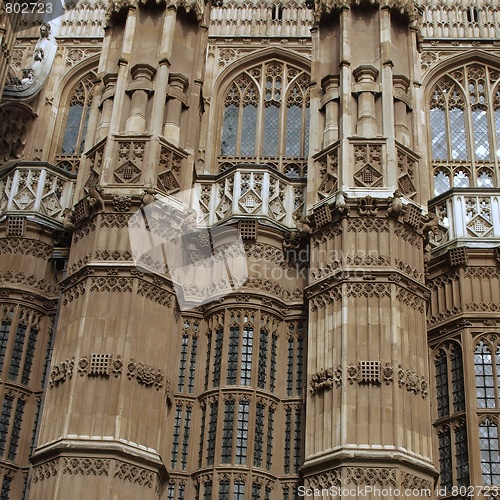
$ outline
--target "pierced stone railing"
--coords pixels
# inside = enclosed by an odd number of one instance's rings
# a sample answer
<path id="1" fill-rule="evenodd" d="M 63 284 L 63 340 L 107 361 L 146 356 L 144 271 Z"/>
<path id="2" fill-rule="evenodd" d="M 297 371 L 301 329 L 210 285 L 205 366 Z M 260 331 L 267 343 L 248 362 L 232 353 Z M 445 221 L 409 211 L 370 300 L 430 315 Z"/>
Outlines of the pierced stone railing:
<path id="1" fill-rule="evenodd" d="M 45 163 L 19 162 L 6 170 L 0 180 L 0 216 L 6 213 L 20 215 L 31 215 L 38 219 L 44 220 L 50 224 L 63 222 L 63 213 L 65 208 L 71 207 L 74 187 L 76 180 L 76 176 Z"/>
<path id="2" fill-rule="evenodd" d="M 213 6 L 211 10 L 210 21 L 210 36 L 218 36 L 269 37 L 273 36 L 288 37 L 299 37 L 310 38 L 310 31 L 313 15 L 311 10 L 307 9 L 304 1 L 299 0 L 273 4 L 269 2 L 224 2 L 221 7 Z"/>
<path id="3" fill-rule="evenodd" d="M 419 4 L 423 8 L 422 29 L 423 38 L 449 38 L 458 39 L 469 38 L 496 39 L 500 38 L 500 3 L 487 0 L 454 0 L 420 0 Z"/>
<path id="4" fill-rule="evenodd" d="M 482 246 L 498 246 L 500 242 L 500 188 L 455 188 L 435 198 L 429 202 L 429 211 L 437 215 L 439 224 L 431 233 L 431 246 L 438 247 L 446 245 L 453 240 L 468 240 Z"/>
<path id="5" fill-rule="evenodd" d="M 247 164 L 236 166 L 215 176 L 200 176 L 197 180 L 196 189 L 199 202 L 199 222 L 203 225 L 211 225 L 228 218 L 241 216 L 250 217 L 264 217 L 279 224 L 290 228 L 295 227 L 294 216 L 304 215 L 305 207 L 305 194 L 306 188 L 304 180 L 296 181 L 288 178 L 266 165 Z"/>

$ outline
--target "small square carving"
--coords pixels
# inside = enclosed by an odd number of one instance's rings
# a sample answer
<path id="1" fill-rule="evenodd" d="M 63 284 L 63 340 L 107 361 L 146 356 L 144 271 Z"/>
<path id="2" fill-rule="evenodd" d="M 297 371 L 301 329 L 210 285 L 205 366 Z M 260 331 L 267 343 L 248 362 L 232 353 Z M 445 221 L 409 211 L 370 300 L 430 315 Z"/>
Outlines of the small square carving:
<path id="1" fill-rule="evenodd" d="M 240 235 L 243 240 L 253 240 L 257 239 L 258 225 L 258 221 L 250 221 L 247 220 L 243 221 L 239 221 L 239 229 Z"/>
<path id="2" fill-rule="evenodd" d="M 421 209 L 414 205 L 411 204 L 407 205 L 404 217 L 404 222 L 416 228 L 420 228 L 422 224 L 421 215 L 422 214 Z"/>
<path id="3" fill-rule="evenodd" d="M 91 354 L 90 359 L 89 375 L 98 375 L 109 376 L 109 372 L 111 360 L 111 354 Z"/>
<path id="4" fill-rule="evenodd" d="M 328 204 L 324 204 L 314 210 L 314 219 L 317 227 L 321 227 L 327 224 L 332 221 L 332 218 L 330 206 Z"/>
<path id="5" fill-rule="evenodd" d="M 449 257 L 451 266 L 455 266 L 466 265 L 468 262 L 468 251 L 467 247 L 460 247 L 454 248 L 449 250 Z"/>
<path id="6" fill-rule="evenodd" d="M 380 384 L 381 365 L 381 361 L 359 361 L 359 383 L 365 383 Z"/>
<path id="7" fill-rule="evenodd" d="M 7 236 L 12 237 L 23 237 L 25 233 L 25 218 L 21 216 L 9 216 L 8 221 Z"/>

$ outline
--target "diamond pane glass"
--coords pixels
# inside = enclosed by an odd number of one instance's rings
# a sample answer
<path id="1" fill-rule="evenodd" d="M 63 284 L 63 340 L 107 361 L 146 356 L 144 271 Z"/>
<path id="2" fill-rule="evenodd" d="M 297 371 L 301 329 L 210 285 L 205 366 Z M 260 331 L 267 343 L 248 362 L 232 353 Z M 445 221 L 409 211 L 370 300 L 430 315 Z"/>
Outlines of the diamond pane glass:
<path id="1" fill-rule="evenodd" d="M 450 432 L 449 428 L 445 428 L 439 435 L 439 444 L 438 448 L 439 454 L 440 476 L 440 483 L 441 487 L 450 488 L 452 484 L 452 460 L 451 439 Z"/>
<path id="2" fill-rule="evenodd" d="M 468 173 L 462 170 L 458 170 L 460 171 L 455 172 L 454 179 L 453 184 L 454 182 L 454 187 L 459 187 L 457 188 L 465 187 L 469 187 L 470 183 L 470 181 Z"/>
<path id="3" fill-rule="evenodd" d="M 225 107 L 221 147 L 221 156 L 234 156 L 236 153 L 237 129 L 238 121 L 238 114 L 239 108 L 233 104 Z"/>
<path id="4" fill-rule="evenodd" d="M 302 107 L 298 105 L 292 105 L 287 110 L 287 117 L 286 140 L 286 156 L 291 157 L 300 157 L 302 130 Z"/>
<path id="5" fill-rule="evenodd" d="M 252 360 L 253 338 L 253 328 L 247 325 L 243 328 L 242 351 L 241 361 L 240 380 L 240 385 L 250 385 L 251 379 Z"/>
<path id="6" fill-rule="evenodd" d="M 2 321 L 0 327 L 0 375 L 2 370 L 4 362 L 7 345 L 10 329 L 11 324 L 10 321 Z"/>
<path id="7" fill-rule="evenodd" d="M 453 407 L 455 412 L 465 411 L 465 395 L 464 388 L 463 365 L 461 348 L 457 345 L 450 354 L 451 364 L 451 379 L 452 387 Z"/>
<path id="8" fill-rule="evenodd" d="M 442 170 L 438 170 L 435 174 L 434 179 L 434 193 L 436 196 L 450 189 L 450 181 L 449 176 L 446 172 Z"/>
<path id="9" fill-rule="evenodd" d="M 437 407 L 438 417 L 443 417 L 449 415 L 449 401 L 448 386 L 447 363 L 446 351 L 441 350 L 435 360 L 436 380 L 437 402 Z"/>
<path id="10" fill-rule="evenodd" d="M 273 157 L 278 155 L 279 122 L 279 116 L 280 110 L 277 106 L 271 105 L 265 108 L 263 142 L 263 149 L 262 153 L 264 157 Z"/>
<path id="11" fill-rule="evenodd" d="M 481 170 L 483 171 L 480 171 L 477 177 L 478 186 L 481 187 L 493 187 L 493 178 L 491 172 L 490 172 L 486 170 Z"/>
<path id="12" fill-rule="evenodd" d="M 237 427 L 236 444 L 236 454 L 235 458 L 237 464 L 245 464 L 246 462 L 248 435 L 249 411 L 249 402 L 242 402 L 239 404 L 238 419 Z"/>
<path id="13" fill-rule="evenodd" d="M 70 107 L 66 124 L 61 153 L 66 154 L 72 154 L 77 152 L 77 144 L 82 118 L 84 106 L 80 104 L 77 104 Z"/>
<path id="14" fill-rule="evenodd" d="M 495 408 L 495 402 L 494 381 L 493 372 L 493 365 L 490 347 L 482 341 L 476 346 L 474 356 L 475 370 L 476 388 L 477 406 L 480 408 Z"/>
<path id="15" fill-rule="evenodd" d="M 490 158 L 489 140 L 488 135 L 487 115 L 486 110 L 480 109 L 472 109 L 472 120 L 474 135 L 474 142 L 475 158 L 478 160 L 484 160 Z"/>
<path id="16" fill-rule="evenodd" d="M 432 144 L 433 158 L 436 160 L 444 160 L 448 159 L 447 144 L 445 117 L 445 110 L 438 108 L 434 108 L 430 110 L 430 121 L 432 137 Z"/>
<path id="17" fill-rule="evenodd" d="M 256 126 L 257 124 L 257 106 L 253 105 L 243 107 L 242 136 L 241 134 L 240 155 L 243 156 L 255 156 L 255 151 Z"/>
<path id="18" fill-rule="evenodd" d="M 487 418 L 482 422 L 480 424 L 479 431 L 480 441 L 481 463 L 482 478 L 485 485 L 500 485 L 500 455 L 498 437 L 498 429 L 496 424 Z"/>
<path id="19" fill-rule="evenodd" d="M 453 108 L 449 112 L 451 142 L 451 159 L 458 160 L 467 160 L 467 151 L 465 127 L 464 116 L 463 110 L 458 108 Z"/>
<path id="20" fill-rule="evenodd" d="M 469 475 L 468 445 L 467 442 L 467 432 L 465 422 L 463 422 L 455 428 L 455 455 L 457 478 L 458 486 L 467 486 L 470 484 Z"/>

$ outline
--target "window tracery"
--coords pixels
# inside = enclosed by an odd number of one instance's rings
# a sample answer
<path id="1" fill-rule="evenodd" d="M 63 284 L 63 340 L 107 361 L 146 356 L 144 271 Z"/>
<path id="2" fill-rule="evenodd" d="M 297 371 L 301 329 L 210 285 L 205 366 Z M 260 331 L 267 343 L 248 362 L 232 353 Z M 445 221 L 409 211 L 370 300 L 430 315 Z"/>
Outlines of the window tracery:
<path id="1" fill-rule="evenodd" d="M 433 88 L 430 97 L 430 120 L 431 142 L 434 176 L 434 194 L 438 195 L 453 187 L 491 187 L 499 185 L 500 138 L 500 72 L 488 66 L 475 63 L 463 66 L 440 78 Z"/>
<path id="2" fill-rule="evenodd" d="M 76 156 L 82 153 L 85 139 L 93 96 L 95 77 L 94 73 L 90 72 L 81 79 L 73 89 L 69 98 L 67 115 L 64 129 L 64 133 L 60 153 L 64 155 L 72 155 Z"/>
<path id="3" fill-rule="evenodd" d="M 244 71 L 230 83 L 224 95 L 224 108 L 221 140 L 219 152 L 220 168 L 227 168 L 229 161 L 250 161 L 260 163 L 267 163 L 287 173 L 288 160 L 306 160 L 308 153 L 309 118 L 309 106 L 310 96 L 309 92 L 310 76 L 304 71 L 288 63 L 274 60 L 262 63 Z M 294 165 L 291 171 L 296 172 L 298 165 Z"/>

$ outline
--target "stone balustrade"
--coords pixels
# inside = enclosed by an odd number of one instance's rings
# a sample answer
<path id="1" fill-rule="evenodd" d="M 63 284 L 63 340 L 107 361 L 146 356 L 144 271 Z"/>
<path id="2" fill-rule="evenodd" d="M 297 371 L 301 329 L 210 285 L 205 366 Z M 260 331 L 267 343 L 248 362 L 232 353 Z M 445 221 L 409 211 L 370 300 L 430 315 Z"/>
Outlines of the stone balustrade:
<path id="1" fill-rule="evenodd" d="M 44 220 L 52 226 L 54 222 L 62 223 L 64 209 L 71 207 L 74 187 L 76 180 L 76 175 L 65 172 L 46 163 L 33 163 L 21 161 L 4 171 L 0 181 L 0 216 L 6 213 L 18 215 L 31 215 L 35 218 Z"/>
<path id="2" fill-rule="evenodd" d="M 436 247 L 445 246 L 453 240 L 473 240 L 475 247 L 479 244 L 486 247 L 497 246 L 500 235 L 500 188 L 456 188 L 446 192 L 432 200 L 429 204 L 429 212 L 435 212 L 438 217 L 439 225 L 433 230 L 431 238 L 431 246 Z"/>
<path id="3" fill-rule="evenodd" d="M 304 214 L 305 200 L 305 181 L 293 180 L 288 178 L 266 165 L 246 164 L 233 167 L 215 176 L 200 176 L 196 185 L 197 196 L 198 194 L 200 222 L 205 225 L 210 225 L 233 216 L 253 216 L 264 217 L 287 227 L 295 227 L 294 216 L 300 216 Z"/>

